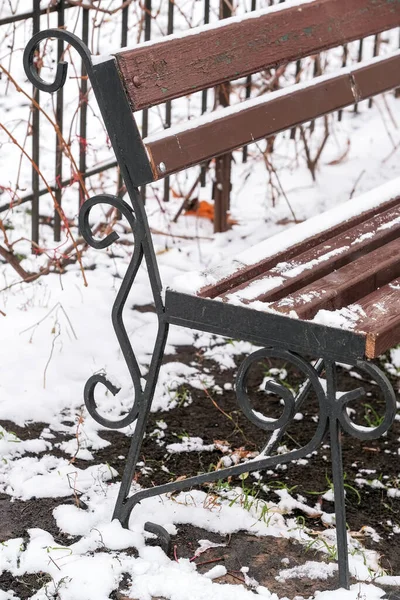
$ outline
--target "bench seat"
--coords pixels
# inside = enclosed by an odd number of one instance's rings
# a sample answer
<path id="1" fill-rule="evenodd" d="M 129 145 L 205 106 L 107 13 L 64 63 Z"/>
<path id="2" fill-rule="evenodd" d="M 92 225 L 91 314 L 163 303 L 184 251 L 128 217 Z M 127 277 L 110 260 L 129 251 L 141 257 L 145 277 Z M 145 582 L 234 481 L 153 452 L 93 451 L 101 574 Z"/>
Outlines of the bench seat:
<path id="1" fill-rule="evenodd" d="M 400 337 L 400 202 L 400 178 L 392 181 L 264 241 L 239 255 L 216 269 L 203 273 L 186 274 L 175 279 L 173 289 L 178 292 L 237 306 L 251 308 L 257 311 L 282 315 L 304 322 L 328 326 L 341 332 L 346 330 L 355 334 L 358 340 L 362 340 L 363 357 L 375 358 L 395 344 Z M 357 343 L 357 354 L 360 349 Z"/>

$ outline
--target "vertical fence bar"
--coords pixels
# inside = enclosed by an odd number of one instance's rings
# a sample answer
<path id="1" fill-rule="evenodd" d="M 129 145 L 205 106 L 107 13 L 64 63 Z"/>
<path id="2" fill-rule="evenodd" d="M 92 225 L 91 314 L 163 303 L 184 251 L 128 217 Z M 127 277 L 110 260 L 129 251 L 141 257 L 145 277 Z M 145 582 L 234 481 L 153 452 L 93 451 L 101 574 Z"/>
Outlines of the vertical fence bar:
<path id="1" fill-rule="evenodd" d="M 400 96 L 400 88 L 396 88 L 395 93 L 395 98 L 399 98 Z M 399 49 L 400 47 L 400 28 L 399 30 Z"/>
<path id="2" fill-rule="evenodd" d="M 32 248 L 32 252 L 35 253 L 37 249 L 34 245 L 39 243 L 39 175 L 36 170 L 32 167 L 32 192 L 33 196 L 32 201 L 31 230 Z M 32 159 L 34 164 L 39 168 L 40 148 L 39 143 L 40 133 L 39 129 L 40 125 L 40 114 L 38 109 L 32 105 Z M 33 0 L 33 35 L 40 31 L 40 0 Z M 35 87 L 33 87 L 32 97 L 38 104 L 40 100 L 39 90 Z"/>
<path id="3" fill-rule="evenodd" d="M 87 74 L 84 63 L 82 60 L 81 67 L 80 98 L 80 121 L 79 144 L 79 170 L 82 175 L 86 172 L 86 159 L 87 137 L 87 115 L 88 93 L 88 85 Z M 82 8 L 82 39 L 85 44 L 88 45 L 89 37 L 89 9 L 85 8 Z M 82 205 L 85 199 L 85 192 L 80 184 L 79 191 L 79 207 Z"/>
<path id="4" fill-rule="evenodd" d="M 121 47 L 127 47 L 128 29 L 128 19 L 129 5 L 123 5 L 125 4 L 124 0 L 122 0 L 122 14 L 121 35 Z"/>
<path id="5" fill-rule="evenodd" d="M 208 24 L 210 19 L 210 0 L 204 0 L 204 24 Z M 202 96 L 201 113 L 204 114 L 207 110 L 207 95 L 208 89 L 202 91 Z M 205 187 L 206 183 L 206 167 L 204 164 L 201 168 L 200 179 L 200 183 L 201 187 Z"/>
<path id="6" fill-rule="evenodd" d="M 150 40 L 151 36 L 151 20 L 152 0 L 145 0 L 145 4 L 144 7 L 145 11 L 144 18 L 144 41 Z M 142 112 L 142 138 L 146 137 L 148 134 L 148 109 L 144 109 Z M 146 199 L 146 187 L 142 185 L 141 190 L 141 198 L 144 203 Z"/>
<path id="7" fill-rule="evenodd" d="M 174 20 L 174 12 L 175 0 L 168 0 L 168 16 L 167 35 L 173 34 Z M 171 126 L 171 101 L 166 101 L 165 126 L 166 129 Z M 168 202 L 170 198 L 170 178 L 166 177 L 164 180 L 164 202 Z"/>
<path id="8" fill-rule="evenodd" d="M 295 82 L 296 83 L 298 83 L 300 79 L 300 75 L 302 67 L 302 61 L 297 59 L 296 63 Z M 296 137 L 296 127 L 291 128 L 290 139 L 295 141 Z"/>
<path id="9" fill-rule="evenodd" d="M 348 46 L 346 43 L 343 47 L 343 54 L 342 63 L 342 67 L 346 67 L 347 66 L 348 56 Z M 343 113 L 343 110 L 339 110 L 338 113 L 338 117 L 339 123 L 342 119 Z"/>
<path id="10" fill-rule="evenodd" d="M 229 153 L 224 155 L 220 156 L 215 159 L 216 169 L 216 173 L 214 189 L 214 232 L 222 232 L 227 230 L 228 226 L 227 217 L 229 209 L 230 199 L 231 159 L 231 154 Z M 231 87 L 229 82 L 218 86 L 217 91 L 218 101 L 220 105 L 224 107 L 229 106 L 230 101 L 229 97 Z M 232 16 L 232 7 L 228 0 L 220 0 L 220 19 L 224 19 Z"/>
<path id="11" fill-rule="evenodd" d="M 249 99 L 251 95 L 251 90 L 252 78 L 251 74 L 246 77 L 245 90 L 245 99 Z M 242 159 L 243 163 L 247 163 L 248 151 L 248 146 L 244 146 L 243 149 Z M 255 11 L 256 9 L 256 0 L 251 0 L 251 11 Z"/>
<path id="12" fill-rule="evenodd" d="M 313 78 L 317 77 L 322 74 L 321 63 L 321 55 L 317 54 L 314 59 L 313 74 Z M 310 124 L 310 134 L 313 134 L 315 130 L 315 120 L 312 120 Z"/>
<path id="13" fill-rule="evenodd" d="M 63 153 L 61 140 L 56 133 L 55 171 L 55 197 L 57 205 L 61 208 L 62 190 L 62 161 Z M 57 91 L 56 104 L 56 119 L 61 135 L 63 131 L 63 86 Z M 54 211 L 54 229 L 53 233 L 54 237 L 54 241 L 60 241 L 61 237 L 61 221 L 60 216 L 57 210 Z M 64 0 L 59 0 L 58 9 L 58 27 L 61 28 L 65 25 L 64 16 L 65 4 Z M 57 46 L 57 59 L 59 63 L 62 58 L 64 47 L 63 41 L 58 39 Z"/>
<path id="14" fill-rule="evenodd" d="M 377 34 L 374 39 L 374 46 L 373 55 L 374 57 L 378 56 L 380 48 L 381 35 L 379 34 Z M 373 105 L 373 98 L 370 98 L 368 105 L 371 109 Z"/>
<path id="15" fill-rule="evenodd" d="M 357 61 L 358 63 L 362 62 L 363 56 L 364 44 L 364 40 L 363 38 L 359 40 L 359 44 Z M 357 102 L 354 106 L 354 113 L 356 113 L 356 115 L 359 111 L 359 106 Z"/>

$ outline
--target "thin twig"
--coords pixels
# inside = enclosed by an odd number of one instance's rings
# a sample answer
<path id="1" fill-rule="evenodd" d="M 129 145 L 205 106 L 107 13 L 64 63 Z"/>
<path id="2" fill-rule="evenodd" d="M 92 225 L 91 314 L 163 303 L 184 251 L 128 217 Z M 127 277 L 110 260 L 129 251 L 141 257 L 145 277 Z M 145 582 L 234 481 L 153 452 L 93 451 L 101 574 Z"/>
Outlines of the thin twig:
<path id="1" fill-rule="evenodd" d="M 42 173 L 38 166 L 19 143 L 9 130 L 5 126 L 4 124 L 0 123 L 0 127 L 2 128 L 12 141 L 21 151 L 28 159 L 35 170 L 36 171 L 46 187 L 53 200 L 54 205 L 55 209 L 59 215 L 61 220 L 64 224 L 69 235 L 72 241 L 74 247 L 76 251 L 76 255 L 80 268 L 85 287 L 88 286 L 81 258 L 81 254 L 77 246 L 72 233 L 69 227 L 68 222 L 62 209 L 59 205 L 55 197 L 53 192 Z"/>

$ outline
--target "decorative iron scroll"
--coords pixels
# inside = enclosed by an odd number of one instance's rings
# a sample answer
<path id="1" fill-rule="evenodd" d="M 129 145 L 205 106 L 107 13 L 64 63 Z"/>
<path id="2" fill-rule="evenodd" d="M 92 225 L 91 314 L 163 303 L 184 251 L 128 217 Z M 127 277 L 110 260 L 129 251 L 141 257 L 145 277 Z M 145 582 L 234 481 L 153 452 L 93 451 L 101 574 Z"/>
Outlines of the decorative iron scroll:
<path id="1" fill-rule="evenodd" d="M 81 233 L 87 243 L 95 249 L 103 249 L 108 247 L 119 238 L 118 234 L 114 231 L 101 240 L 97 240 L 93 237 L 89 222 L 90 213 L 93 207 L 100 204 L 107 204 L 116 208 L 125 216 L 131 226 L 134 237 L 134 249 L 129 266 L 123 280 L 114 303 L 112 311 L 112 320 L 115 332 L 123 355 L 131 376 L 134 390 L 134 402 L 128 414 L 120 420 L 110 420 L 99 414 L 94 397 L 94 392 L 98 383 L 102 384 L 114 395 L 119 391 L 103 374 L 96 374 L 90 377 L 86 384 L 84 391 L 84 400 L 89 413 L 99 424 L 112 429 L 120 429 L 132 423 L 137 417 L 140 403 L 143 399 L 143 390 L 141 384 L 141 372 L 123 322 L 123 310 L 128 296 L 143 258 L 143 246 L 140 232 L 132 208 L 120 198 L 106 194 L 102 194 L 85 201 L 80 211 L 79 218 L 79 225 Z"/>
<path id="2" fill-rule="evenodd" d="M 45 92 L 52 93 L 57 91 L 64 86 L 66 80 L 68 69 L 68 63 L 65 61 L 61 61 L 57 64 L 55 77 L 53 82 L 46 82 L 40 76 L 36 67 L 35 54 L 41 41 L 52 38 L 60 39 L 70 44 L 80 55 L 84 63 L 88 75 L 91 80 L 92 76 L 92 62 L 91 55 L 89 50 L 79 37 L 72 33 L 61 29 L 50 29 L 39 32 L 33 36 L 26 46 L 23 57 L 23 63 L 25 72 L 30 82 L 40 90 Z"/>
<path id="3" fill-rule="evenodd" d="M 392 386 L 382 371 L 375 365 L 366 361 L 358 361 L 355 366 L 366 373 L 377 385 L 382 392 L 385 400 L 385 412 L 381 423 L 376 427 L 361 427 L 352 422 L 347 411 L 347 406 L 350 402 L 363 397 L 366 393 L 362 387 L 334 397 L 322 388 L 319 377 L 324 362 L 329 365 L 329 361 L 319 361 L 315 367 L 312 366 L 297 354 L 288 350 L 268 347 L 259 350 L 249 355 L 241 364 L 238 371 L 236 381 L 236 389 L 237 399 L 242 411 L 251 422 L 266 431 L 285 430 L 292 420 L 296 411 L 299 409 L 298 398 L 305 399 L 304 388 L 309 393 L 311 388 L 315 391 L 319 402 L 319 421 L 327 424 L 328 418 L 336 418 L 344 431 L 350 435 L 362 440 L 370 440 L 379 438 L 386 433 L 394 420 L 396 412 L 396 401 Z M 264 418 L 251 407 L 247 391 L 247 377 L 252 365 L 266 358 L 279 358 L 296 367 L 304 373 L 306 379 L 299 392 L 296 396 L 284 385 L 268 380 L 265 385 L 265 390 L 274 393 L 280 397 L 284 405 L 284 409 L 279 419 Z"/>
<path id="4" fill-rule="evenodd" d="M 127 415 L 120 419 L 114 420 L 106 418 L 99 413 L 95 399 L 95 389 L 98 384 L 105 386 L 114 396 L 120 391 L 104 374 L 96 374 L 90 377 L 84 389 L 84 400 L 89 413 L 98 423 L 109 428 L 116 429 L 125 427 L 137 419 L 140 406 L 151 398 L 154 392 L 155 381 L 142 387 L 140 370 L 123 322 L 123 311 L 126 301 L 143 258 L 145 257 L 159 324 L 157 337 L 149 372 L 158 373 L 168 328 L 163 318 L 164 308 L 161 295 L 161 283 L 144 209 L 137 189 L 132 184 L 129 176 L 124 181 L 134 209 L 120 198 L 107 194 L 99 195 L 85 201 L 80 211 L 79 222 L 81 233 L 87 243 L 94 248 L 99 249 L 108 248 L 119 236 L 114 231 L 101 240 L 97 240 L 93 237 L 89 223 L 89 215 L 94 206 L 104 203 L 115 207 L 125 216 L 131 226 L 135 242 L 133 255 L 112 309 L 112 320 L 115 332 L 131 377 L 134 390 L 134 401 Z M 49 29 L 35 34 L 25 48 L 23 62 L 26 75 L 33 85 L 42 91 L 52 93 L 58 91 L 66 82 L 68 63 L 61 60 L 57 65 L 53 82 L 44 81 L 37 70 L 36 55 L 41 41 L 51 39 L 61 39 L 72 46 L 79 54 L 83 61 L 101 110 L 103 110 L 101 94 L 101 90 L 94 73 L 91 54 L 86 45 L 76 35 L 63 29 Z M 117 161 L 122 162 L 116 150 Z M 158 365 L 154 370 L 153 361 Z"/>
<path id="5" fill-rule="evenodd" d="M 347 411 L 347 404 L 356 399 L 365 395 L 364 390 L 360 388 L 340 396 L 337 400 L 337 417 L 343 430 L 350 435 L 361 440 L 370 440 L 377 439 L 385 434 L 393 423 L 396 415 L 396 397 L 393 388 L 385 374 L 374 364 L 366 361 L 358 361 L 356 366 L 367 374 L 369 378 L 375 382 L 382 393 L 385 400 L 385 410 L 382 421 L 377 427 L 361 427 L 352 422 Z"/>

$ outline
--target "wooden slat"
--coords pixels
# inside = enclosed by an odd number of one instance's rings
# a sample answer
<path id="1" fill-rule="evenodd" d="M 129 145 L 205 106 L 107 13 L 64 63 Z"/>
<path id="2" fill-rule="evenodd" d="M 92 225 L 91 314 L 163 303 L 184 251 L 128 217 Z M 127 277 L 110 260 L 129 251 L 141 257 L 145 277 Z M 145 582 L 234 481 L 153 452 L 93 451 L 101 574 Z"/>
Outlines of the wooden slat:
<path id="1" fill-rule="evenodd" d="M 187 35 L 173 36 L 157 43 L 144 44 L 135 49 L 123 51 L 116 54 L 118 64 L 133 110 L 138 110 L 280 64 L 299 59 L 400 25 L 400 0 L 315 0 L 307 3 L 286 3 L 269 10 L 252 13 L 241 19 L 235 18 L 226 20 L 218 26 L 189 31 Z"/>
<path id="2" fill-rule="evenodd" d="M 312 81 L 307 85 L 299 84 L 271 94 L 265 94 L 263 101 L 259 99 L 241 103 L 233 109 L 221 110 L 209 117 L 187 122 L 187 128 L 174 128 L 154 139 L 144 140 L 152 165 L 155 178 L 169 174 L 199 163 L 233 150 L 251 142 L 257 141 L 318 117 L 346 107 L 380 93 L 400 86 L 400 52 L 392 56 L 364 66 L 356 66 L 352 69 L 344 69 L 329 77 L 323 76 Z M 166 167 L 161 173 L 157 167 L 161 162 Z"/>
<path id="3" fill-rule="evenodd" d="M 366 339 L 366 354 L 367 358 L 373 359 L 384 353 L 384 352 L 398 343 L 400 339 L 400 279 L 395 279 L 388 284 L 375 291 L 358 301 L 355 309 L 356 313 L 361 315 L 355 327 L 355 332 L 363 334 L 367 334 Z"/>
<path id="4" fill-rule="evenodd" d="M 264 259 L 255 264 L 241 268 L 231 275 L 222 279 L 216 283 L 205 287 L 197 293 L 198 296 L 206 298 L 214 298 L 226 293 L 236 287 L 248 282 L 271 269 L 280 262 L 292 260 L 308 250 L 313 248 L 354 227 L 394 207 L 400 203 L 400 195 L 378 206 L 366 211 L 323 231 L 317 235 L 308 238 L 298 244 L 292 246 L 279 253 Z"/>
<path id="5" fill-rule="evenodd" d="M 278 262 L 274 267 L 255 278 L 232 289 L 221 297 L 228 300 L 233 296 L 246 303 L 255 301 L 270 302 L 276 301 L 304 287 L 353 261 L 400 236 L 400 207 L 396 206 L 361 223 L 330 239 L 326 242 L 318 245 L 310 249 L 288 261 Z M 264 285 L 267 291 L 263 292 L 261 290 Z"/>
<path id="6" fill-rule="evenodd" d="M 400 237 L 366 255 L 312 283 L 287 296 L 281 300 L 269 305 L 273 309 L 286 314 L 293 310 L 302 319 L 312 319 L 320 309 L 330 310 L 341 308 L 357 301 L 400 275 Z"/>

